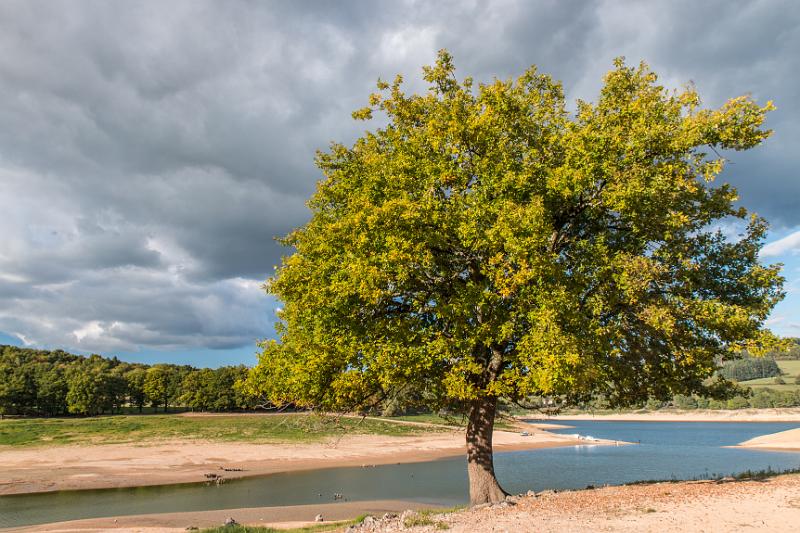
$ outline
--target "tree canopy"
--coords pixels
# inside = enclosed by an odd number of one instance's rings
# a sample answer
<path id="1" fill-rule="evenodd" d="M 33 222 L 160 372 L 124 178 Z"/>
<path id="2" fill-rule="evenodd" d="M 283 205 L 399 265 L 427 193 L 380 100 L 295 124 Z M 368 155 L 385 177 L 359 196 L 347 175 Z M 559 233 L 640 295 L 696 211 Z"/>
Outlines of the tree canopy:
<path id="1" fill-rule="evenodd" d="M 188 366 L 165 364 L 151 366 L 92 355 L 87 357 L 70 354 L 60 350 L 51 351 L 0 345 L 0 418 L 6 414 L 17 415 L 57 416 L 68 414 L 89 415 L 121 413 L 124 406 L 136 407 L 140 413 L 146 404 L 167 409 L 170 404 L 194 410 L 228 411 L 255 407 L 253 400 L 235 387 L 235 383 L 246 378 L 247 370 L 245 366 L 198 369 Z"/>
<path id="2" fill-rule="evenodd" d="M 364 133 L 352 146 L 333 144 L 328 152 L 318 154 L 317 163 L 325 177 L 310 200 L 311 220 L 282 240 L 295 251 L 284 259 L 266 288 L 283 302 L 277 341 L 268 341 L 249 381 L 250 389 L 276 403 L 291 403 L 323 409 L 358 409 L 399 394 L 435 407 L 458 408 L 469 416 L 467 434 L 472 503 L 495 500 L 504 495 L 492 478 L 491 431 L 497 398 L 520 401 L 543 396 L 565 405 L 602 393 L 613 407 L 676 394 L 722 395 L 725 381 L 710 379 L 722 361 L 744 349 L 757 353 L 773 341 L 763 322 L 783 294 L 779 265 L 761 266 L 757 257 L 768 225 L 738 205 L 736 189 L 715 182 L 726 162 L 720 151 L 753 149 L 771 134 L 762 125 L 772 103 L 760 106 L 747 96 L 732 99 L 717 109 L 704 109 L 693 86 L 677 92 L 663 88 L 647 65 L 629 66 L 617 59 L 594 103 L 580 101 L 569 111 L 561 84 L 532 67 L 518 78 L 482 84 L 456 78 L 452 56 L 442 50 L 435 65 L 423 68 L 428 91 L 406 95 L 400 75 L 391 84 L 380 81 L 367 106 L 353 115 L 363 121 L 381 113 L 386 124 Z M 741 234 L 731 239 L 721 226 L 739 222 Z"/>

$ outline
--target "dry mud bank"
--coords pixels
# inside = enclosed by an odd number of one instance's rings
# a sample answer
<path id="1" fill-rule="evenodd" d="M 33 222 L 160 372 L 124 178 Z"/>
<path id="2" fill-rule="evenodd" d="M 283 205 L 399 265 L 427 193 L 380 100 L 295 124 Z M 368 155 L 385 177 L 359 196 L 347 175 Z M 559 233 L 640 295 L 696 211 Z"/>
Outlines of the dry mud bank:
<path id="1" fill-rule="evenodd" d="M 455 429 L 408 436 L 352 435 L 316 443 L 293 444 L 184 441 L 19 448 L 0 446 L 0 495 L 66 490 L 143 486 L 206 481 L 206 474 L 217 474 L 229 479 L 292 471 L 343 466 L 355 466 L 423 461 L 465 454 L 464 430 Z M 554 434 L 541 429 L 531 428 L 527 437 L 515 432 L 499 431 L 494 432 L 495 451 L 506 451 L 587 444 L 570 436 Z M 591 443 L 604 444 L 605 440 Z"/>

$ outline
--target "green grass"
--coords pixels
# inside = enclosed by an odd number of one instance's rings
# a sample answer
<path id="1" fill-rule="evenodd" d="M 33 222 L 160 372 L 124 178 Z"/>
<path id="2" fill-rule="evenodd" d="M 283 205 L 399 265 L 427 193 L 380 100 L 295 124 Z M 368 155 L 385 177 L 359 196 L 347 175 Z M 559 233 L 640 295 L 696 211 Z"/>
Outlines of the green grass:
<path id="1" fill-rule="evenodd" d="M 449 529 L 449 525 L 445 522 L 435 519 L 435 517 L 463 510 L 464 506 L 456 506 L 456 507 L 437 509 L 421 509 L 404 519 L 403 524 L 404 528 L 428 526 L 433 526 L 439 530 L 444 530 Z"/>
<path id="2" fill-rule="evenodd" d="M 792 392 L 796 391 L 800 389 L 800 385 L 795 384 L 791 383 L 782 384 L 766 383 L 762 384 L 746 382 L 739 383 L 748 386 L 752 388 L 756 392 L 761 389 L 765 389 L 768 388 L 777 391 L 787 391 Z"/>
<path id="3" fill-rule="evenodd" d="M 207 416 L 192 417 L 175 415 L 111 416 L 88 418 L 17 419 L 0 420 L 0 446 L 27 446 L 65 444 L 104 444 L 184 439 L 193 440 L 262 442 L 312 442 L 331 437 L 347 434 L 409 435 L 430 432 L 434 429 L 381 420 L 298 414 L 255 414 L 253 415 Z"/>
<path id="4" fill-rule="evenodd" d="M 403 525 L 406 528 L 430 526 L 434 526 L 436 529 L 443 530 L 449 529 L 448 524 L 442 521 L 437 521 L 430 517 L 415 515 L 405 519 Z"/>
<path id="5" fill-rule="evenodd" d="M 787 383 L 783 385 L 775 385 L 775 378 L 767 378 L 753 379 L 738 383 L 747 387 L 751 387 L 755 390 L 768 387 L 778 391 L 786 391 L 793 392 L 800 389 L 800 386 L 794 382 L 795 378 L 800 374 L 800 361 L 794 360 L 788 361 L 776 361 L 783 374 L 780 378 Z"/>
<path id="6" fill-rule="evenodd" d="M 704 477 L 696 477 L 684 480 L 680 480 L 675 478 L 667 479 L 666 478 L 642 480 L 635 481 L 623 484 L 622 486 L 633 486 L 664 483 L 684 483 L 688 481 L 708 480 L 713 481 L 722 481 L 728 478 L 737 481 L 748 481 L 752 480 L 757 481 L 763 480 L 778 476 L 800 474 L 800 468 L 792 468 L 781 470 L 774 470 L 769 467 L 761 470 L 749 470 L 736 474 L 724 475 L 715 473 Z"/>
<path id="7" fill-rule="evenodd" d="M 795 376 L 800 375 L 800 360 L 778 360 L 777 363 L 782 372 L 786 375 L 791 376 Z"/>
<path id="8" fill-rule="evenodd" d="M 763 378 L 739 382 L 741 385 L 751 387 L 755 390 L 768 387 L 777 391 L 788 391 L 792 392 L 800 390 L 800 385 L 795 384 L 795 379 L 800 373 L 800 360 L 778 360 L 777 363 L 783 374 L 781 377 L 785 382 L 785 384 L 775 384 L 775 377 Z"/>

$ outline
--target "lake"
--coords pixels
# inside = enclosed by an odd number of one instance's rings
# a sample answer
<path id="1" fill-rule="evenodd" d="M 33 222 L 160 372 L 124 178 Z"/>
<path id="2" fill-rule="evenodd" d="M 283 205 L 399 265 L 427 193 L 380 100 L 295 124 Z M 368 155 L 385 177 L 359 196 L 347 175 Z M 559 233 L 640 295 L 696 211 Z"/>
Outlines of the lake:
<path id="1" fill-rule="evenodd" d="M 85 518 L 136 514 L 250 507 L 295 505 L 333 502 L 333 493 L 341 493 L 350 501 L 385 499 L 400 499 L 446 505 L 465 504 L 468 499 L 465 459 L 460 457 L 429 462 L 359 468 L 334 468 L 270 475 L 233 481 L 220 486 L 190 484 L 134 488 L 75 491 L 0 497 L 0 527 L 11 527 Z M 731 423 L 621 422 L 593 421 L 562 421 L 573 428 L 552 430 L 558 433 L 589 435 L 599 438 L 641 443 L 633 446 L 585 446 L 499 453 L 495 457 L 497 475 L 502 485 L 512 494 L 531 490 L 583 488 L 589 485 L 618 484 L 642 480 L 696 479 L 769 468 L 780 470 L 800 467 L 800 452 L 775 452 L 725 448 L 754 437 L 799 427 L 798 423 Z"/>

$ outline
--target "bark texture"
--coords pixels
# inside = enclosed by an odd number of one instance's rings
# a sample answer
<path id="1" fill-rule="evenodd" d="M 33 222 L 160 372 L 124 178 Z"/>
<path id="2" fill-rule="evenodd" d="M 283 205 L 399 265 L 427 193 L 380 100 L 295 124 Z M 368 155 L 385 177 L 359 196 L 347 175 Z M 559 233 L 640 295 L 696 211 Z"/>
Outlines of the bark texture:
<path id="1" fill-rule="evenodd" d="M 470 505 L 478 505 L 503 501 L 508 494 L 502 489 L 496 478 L 493 464 L 492 435 L 496 410 L 496 398 L 485 398 L 475 401 L 470 405 L 466 435 L 468 466 L 468 471 L 470 490 Z"/>

